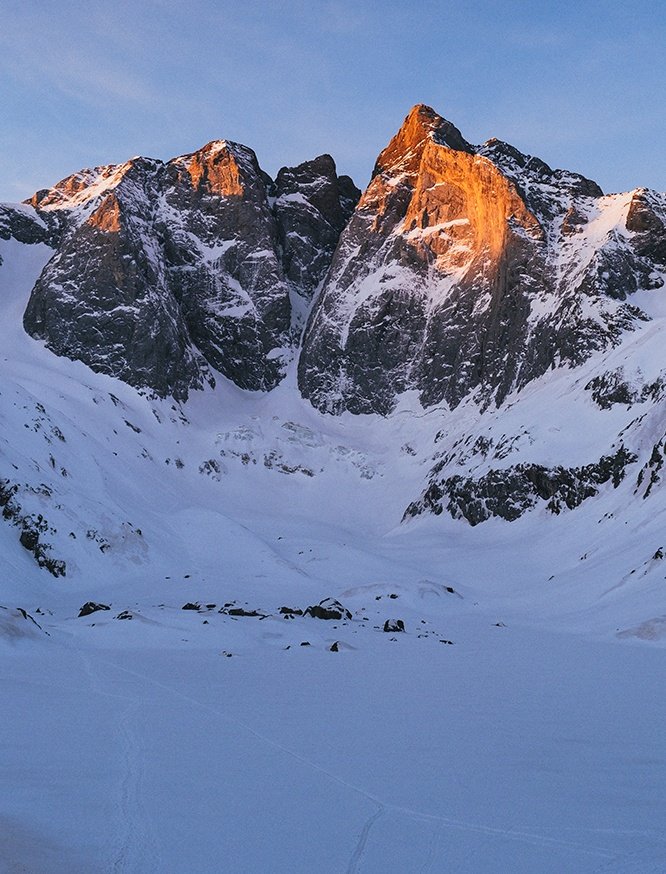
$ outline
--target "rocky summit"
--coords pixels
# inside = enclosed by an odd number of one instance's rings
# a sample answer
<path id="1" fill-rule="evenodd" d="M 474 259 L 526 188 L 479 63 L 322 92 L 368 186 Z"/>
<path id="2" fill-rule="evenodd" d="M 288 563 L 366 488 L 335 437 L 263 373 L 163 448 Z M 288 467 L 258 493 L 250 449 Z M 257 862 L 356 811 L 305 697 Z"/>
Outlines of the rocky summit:
<path id="1" fill-rule="evenodd" d="M 33 196 L 35 223 L 42 221 L 51 229 L 49 241 L 56 251 L 35 286 L 24 316 L 24 328 L 58 354 L 83 361 L 93 369 L 183 401 L 191 389 L 214 383 L 214 370 L 246 390 L 271 390 L 280 380 L 292 352 L 303 310 L 329 265 L 338 237 L 360 194 L 347 177 L 338 178 L 333 160 L 326 155 L 294 168 L 282 168 L 275 182 L 262 171 L 249 147 L 217 140 L 198 151 L 164 163 L 139 157 L 120 165 L 82 171 Z M 18 211 L 14 221 L 17 235 L 29 219 Z"/>
<path id="2" fill-rule="evenodd" d="M 444 401 L 453 408 L 474 391 L 482 404 L 500 404 L 512 389 L 519 389 L 554 367 L 579 365 L 594 352 L 608 348 L 645 316 L 630 300 L 632 291 L 661 287 L 664 261 L 664 198 L 645 192 L 604 197 L 598 185 L 576 174 L 551 170 L 546 164 L 494 139 L 477 148 L 466 142 L 458 130 L 428 107 L 416 106 L 377 161 L 373 177 L 341 239 L 326 282 L 310 316 L 299 364 L 299 387 L 316 407 L 329 412 L 390 413 L 402 392 L 416 390 L 424 407 Z"/>

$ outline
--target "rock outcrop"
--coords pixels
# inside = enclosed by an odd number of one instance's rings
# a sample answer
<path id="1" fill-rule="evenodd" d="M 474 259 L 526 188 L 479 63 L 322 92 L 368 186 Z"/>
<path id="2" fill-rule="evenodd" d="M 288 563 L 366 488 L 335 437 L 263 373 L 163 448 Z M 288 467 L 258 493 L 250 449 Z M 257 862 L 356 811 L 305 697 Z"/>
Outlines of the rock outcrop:
<path id="1" fill-rule="evenodd" d="M 407 508 L 405 516 L 410 517 L 429 512 L 438 515 L 446 510 L 453 518 L 464 519 L 474 526 L 494 516 L 513 522 L 541 502 L 546 502 L 546 509 L 555 514 L 578 507 L 582 502 L 596 495 L 603 484 L 610 482 L 616 489 L 624 478 L 627 466 L 636 461 L 638 457 L 621 446 L 615 453 L 603 457 L 596 462 L 577 468 L 551 467 L 535 464 L 518 464 L 509 468 L 492 470 L 477 479 L 459 475 L 438 477 L 436 468 L 432 473 L 430 484 L 421 497 Z"/>
<path id="2" fill-rule="evenodd" d="M 296 293 L 309 301 L 325 277 L 341 233 L 352 214 L 361 194 L 348 176 L 337 176 L 335 164 L 330 155 L 324 155 L 293 168 L 281 168 L 271 189 L 274 196 L 274 210 L 278 224 L 285 276 Z"/>
<path id="3" fill-rule="evenodd" d="M 19 204 L 0 204 L 0 239 L 6 240 L 13 239 L 25 244 L 50 243 L 50 234 L 48 228 L 35 211 L 29 205 Z"/>

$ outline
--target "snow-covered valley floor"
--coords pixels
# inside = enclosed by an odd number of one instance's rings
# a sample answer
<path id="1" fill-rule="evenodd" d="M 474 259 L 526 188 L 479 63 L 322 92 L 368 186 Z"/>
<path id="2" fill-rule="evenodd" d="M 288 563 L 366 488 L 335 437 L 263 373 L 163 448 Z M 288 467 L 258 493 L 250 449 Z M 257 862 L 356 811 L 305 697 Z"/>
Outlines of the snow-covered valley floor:
<path id="1" fill-rule="evenodd" d="M 366 601 L 368 621 L 233 617 L 207 612 L 144 609 L 130 621 L 116 621 L 108 611 L 58 623 L 46 638 L 27 619 L 11 622 L 26 635 L 2 646 L 3 730 L 2 866 L 10 872 L 304 872 L 659 872 L 666 868 L 666 789 L 664 651 L 644 644 L 612 643 L 527 627 L 426 587 L 419 596 L 393 598 L 379 586 L 369 600 L 367 591 L 347 598 L 351 606 Z M 381 620 L 391 615 L 404 617 L 406 633 L 381 632 Z"/>

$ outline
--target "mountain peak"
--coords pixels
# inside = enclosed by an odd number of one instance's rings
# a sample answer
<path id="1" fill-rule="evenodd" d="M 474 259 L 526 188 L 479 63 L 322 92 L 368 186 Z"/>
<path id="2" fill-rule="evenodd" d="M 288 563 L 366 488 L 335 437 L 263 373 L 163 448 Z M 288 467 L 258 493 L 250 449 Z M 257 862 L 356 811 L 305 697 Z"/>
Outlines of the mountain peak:
<path id="1" fill-rule="evenodd" d="M 416 104 L 409 112 L 397 133 L 378 157 L 373 173 L 373 177 L 388 170 L 410 173 L 416 172 L 425 143 L 431 139 L 454 150 L 473 153 L 474 149 L 464 138 L 458 129 L 450 122 L 441 116 L 432 108 L 424 104 Z"/>

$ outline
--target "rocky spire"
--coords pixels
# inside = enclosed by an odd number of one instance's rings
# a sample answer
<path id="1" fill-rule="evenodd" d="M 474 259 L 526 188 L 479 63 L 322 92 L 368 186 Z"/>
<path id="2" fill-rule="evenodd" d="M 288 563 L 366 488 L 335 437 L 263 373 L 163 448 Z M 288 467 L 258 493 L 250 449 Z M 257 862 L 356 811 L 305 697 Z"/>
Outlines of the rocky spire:
<path id="1" fill-rule="evenodd" d="M 450 122 L 446 120 L 431 108 L 423 104 L 418 104 L 411 109 L 397 133 L 378 157 L 372 174 L 373 178 L 380 173 L 389 173 L 394 176 L 397 172 L 412 174 L 417 172 L 423 151 L 428 141 L 433 140 L 454 150 L 472 153 L 474 149 L 463 137 L 458 129 Z"/>

